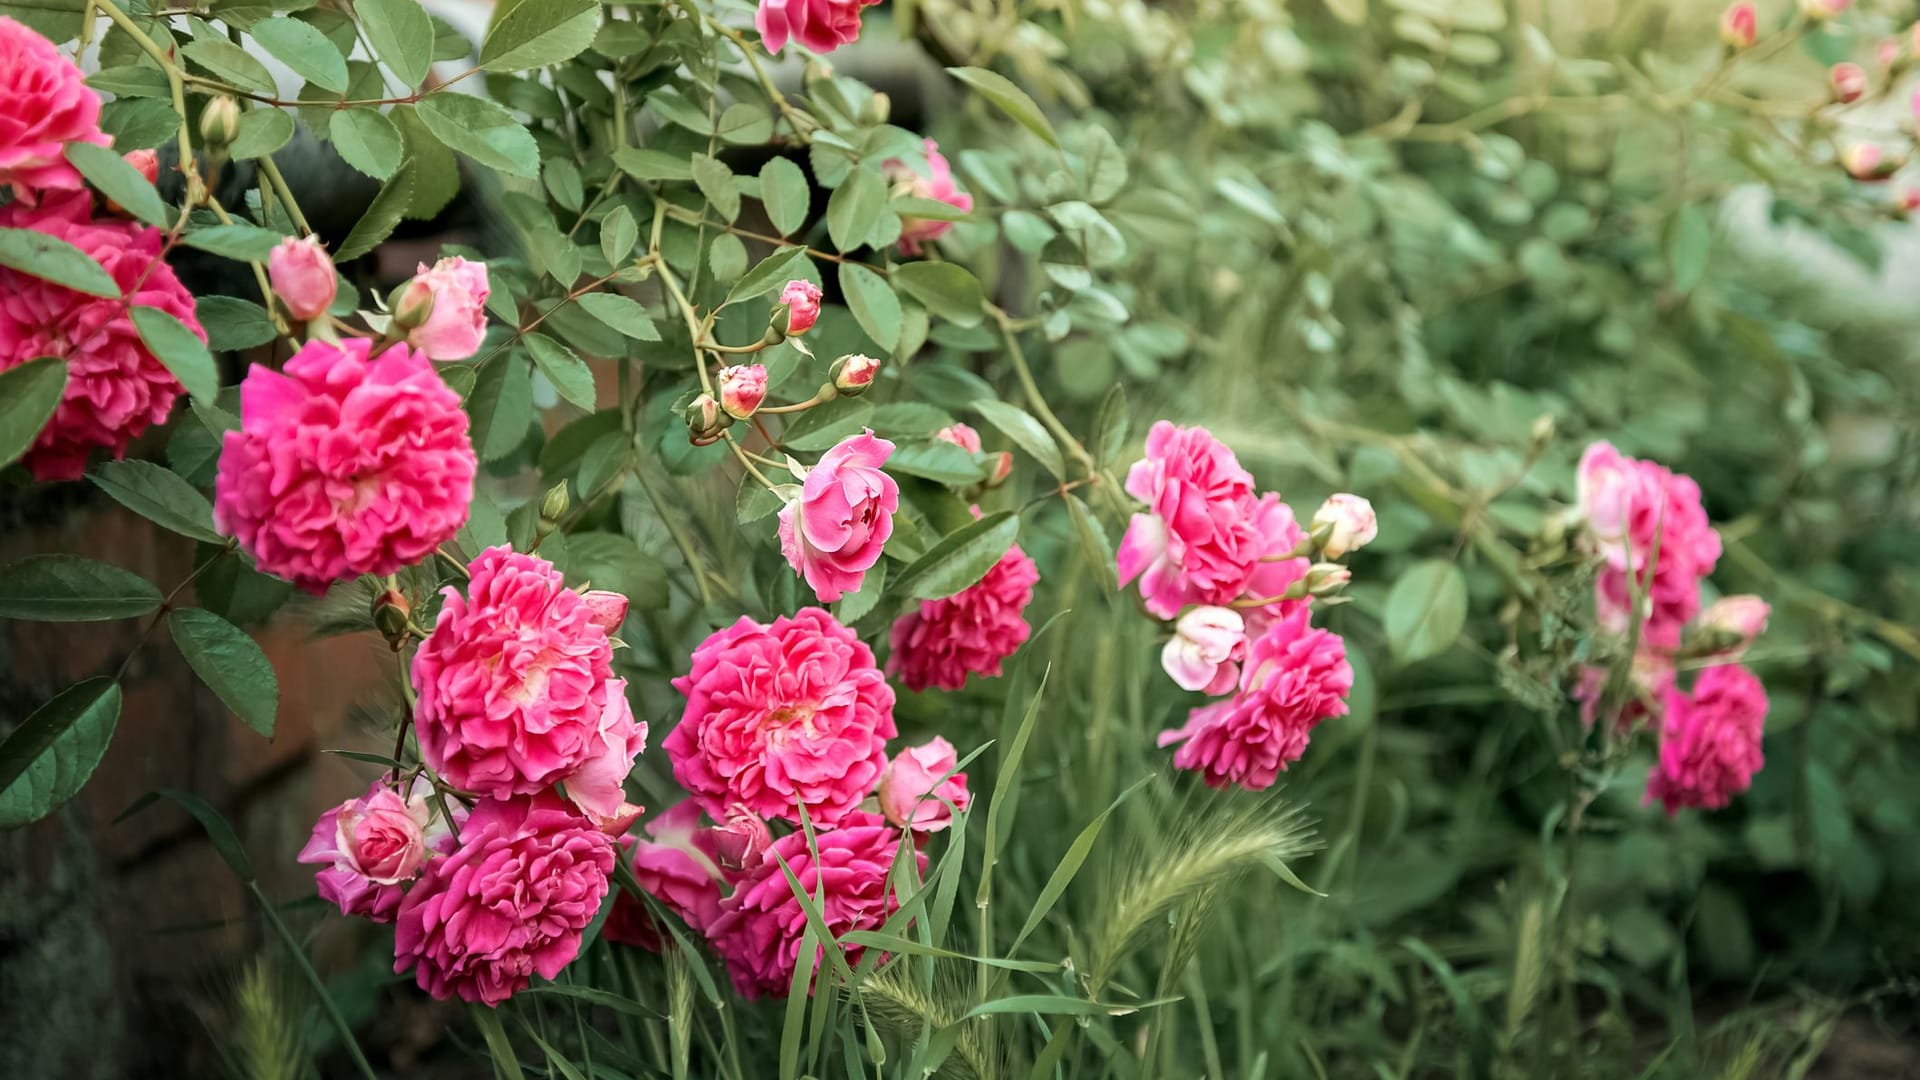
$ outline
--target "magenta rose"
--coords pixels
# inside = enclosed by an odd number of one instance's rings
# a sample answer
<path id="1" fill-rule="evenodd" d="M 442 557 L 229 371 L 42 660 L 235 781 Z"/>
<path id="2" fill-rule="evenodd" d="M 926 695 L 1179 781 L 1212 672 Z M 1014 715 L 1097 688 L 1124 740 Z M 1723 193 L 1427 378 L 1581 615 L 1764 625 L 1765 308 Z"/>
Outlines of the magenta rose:
<path id="1" fill-rule="evenodd" d="M 1118 550 L 1117 564 L 1122 586 L 1138 578 L 1147 610 L 1162 618 L 1174 618 L 1186 605 L 1225 605 L 1242 597 L 1263 565 L 1286 568 L 1290 563 L 1261 564 L 1261 557 L 1275 552 L 1280 534 L 1299 535 L 1290 510 L 1274 496 L 1255 498 L 1252 477 L 1240 466 L 1233 452 L 1203 428 L 1180 428 L 1162 420 L 1151 427 L 1146 444 L 1146 458 L 1130 467 L 1125 486 L 1128 493 L 1146 503 L 1146 512 L 1134 515 Z M 1278 581 L 1268 580 L 1261 589 L 1274 588 Z M 1297 569 L 1304 575 L 1304 558 Z"/>
<path id="2" fill-rule="evenodd" d="M 823 602 L 831 602 L 860 588 L 867 570 L 878 561 L 893 530 L 892 516 L 899 506 L 899 485 L 882 468 L 895 446 L 868 430 L 834 445 L 805 475 L 797 495 L 779 511 L 779 532 L 783 555 Z"/>
<path id="3" fill-rule="evenodd" d="M 957 765 L 957 752 L 945 738 L 936 737 L 924 745 L 904 749 L 890 762 L 879 783 L 877 794 L 882 814 L 894 825 L 924 833 L 941 831 L 950 826 L 953 810 L 965 810 L 971 801 L 964 772 L 947 776 Z"/>
<path id="4" fill-rule="evenodd" d="M 889 634 L 891 652 L 886 669 L 915 692 L 934 687 L 959 691 L 970 675 L 999 676 L 1003 661 L 1026 643 L 1031 629 L 1023 616 L 1040 576 L 1033 561 L 1016 544 L 975 584 L 954 595 L 924 602 L 894 622 Z"/>
<path id="5" fill-rule="evenodd" d="M 880 0 L 760 0 L 755 21 L 765 47 L 770 53 L 779 53 L 791 39 L 817 54 L 829 53 L 856 40 L 861 30 L 862 8 L 876 4 Z"/>
<path id="6" fill-rule="evenodd" d="M 407 337 L 409 343 L 435 361 L 454 361 L 470 358 L 480 349 L 486 330 L 485 304 L 491 292 L 486 265 L 455 256 L 441 259 L 430 268 L 420 263 L 413 282 L 426 288 L 432 297 L 431 311 L 425 322 L 409 331 Z"/>
<path id="7" fill-rule="evenodd" d="M 1739 665 L 1722 665 L 1702 670 L 1690 694 L 1668 688 L 1659 736 L 1658 759 L 1649 776 L 1645 802 L 1661 801 L 1670 816 L 1683 807 L 1715 809 L 1726 807 L 1732 796 L 1747 790 L 1754 775 L 1763 767 L 1762 736 L 1769 703 L 1763 684 L 1746 668 Z"/>
<path id="8" fill-rule="evenodd" d="M 719 373 L 720 396 L 719 401 L 721 409 L 736 419 L 749 419 L 760 407 L 766 397 L 768 374 L 763 364 L 725 366 Z"/>
<path id="9" fill-rule="evenodd" d="M 0 17 L 0 97 L 7 105 L 0 113 L 0 186 L 11 186 L 17 199 L 30 204 L 37 189 L 78 191 L 86 185 L 78 172 L 65 160 L 64 146 L 78 142 L 105 146 L 112 141 L 99 129 L 100 97 L 86 85 L 84 73 L 49 40 L 11 18 Z"/>
<path id="10" fill-rule="evenodd" d="M 343 803 L 325 812 L 316 822 L 311 837 L 297 857 L 300 862 L 322 866 L 315 876 L 319 894 L 346 914 L 383 922 L 392 922 L 404 892 L 403 884 L 414 879 L 427 859 L 431 810 L 424 791 L 409 799 L 385 783 L 375 781 L 364 796 Z"/>

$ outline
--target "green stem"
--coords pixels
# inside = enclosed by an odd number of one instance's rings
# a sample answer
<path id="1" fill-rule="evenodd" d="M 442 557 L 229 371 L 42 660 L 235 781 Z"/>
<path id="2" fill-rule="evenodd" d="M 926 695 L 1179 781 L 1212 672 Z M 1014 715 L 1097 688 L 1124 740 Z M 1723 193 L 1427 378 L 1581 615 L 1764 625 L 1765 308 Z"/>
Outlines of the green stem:
<path id="1" fill-rule="evenodd" d="M 303 234 L 309 234 L 313 231 L 293 196 L 287 182 L 270 155 L 264 155 L 257 160 L 262 173 L 267 177 L 275 192 L 286 207 L 290 218 Z"/>
<path id="2" fill-rule="evenodd" d="M 96 0 L 102 11 L 160 66 L 168 81 L 173 107 L 179 118 L 177 137 L 179 156 L 179 168 L 186 180 L 188 194 L 186 205 L 190 207 L 198 202 L 199 189 L 203 186 L 194 163 L 184 89 L 184 74 L 167 51 L 163 49 L 130 18 L 114 0 Z"/>
<path id="3" fill-rule="evenodd" d="M 996 321 L 1029 406 L 1055 437 L 1082 466 L 1090 476 L 1098 470 L 1091 456 L 1084 447 L 1068 430 L 1051 409 L 1038 387 L 1018 340 L 1013 320 L 1004 310 L 989 304 L 986 308 Z"/>

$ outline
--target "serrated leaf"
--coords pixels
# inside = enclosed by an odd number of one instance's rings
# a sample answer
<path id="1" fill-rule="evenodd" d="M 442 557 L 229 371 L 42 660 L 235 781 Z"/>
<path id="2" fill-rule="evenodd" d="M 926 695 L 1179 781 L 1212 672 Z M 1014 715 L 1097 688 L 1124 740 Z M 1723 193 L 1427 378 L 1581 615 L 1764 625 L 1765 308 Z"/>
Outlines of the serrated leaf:
<path id="1" fill-rule="evenodd" d="M 255 21 L 247 32 L 269 53 L 307 81 L 330 91 L 346 92 L 349 81 L 346 59 L 326 35 L 309 23 L 286 17 L 274 17 Z"/>
<path id="2" fill-rule="evenodd" d="M 404 164 L 383 185 L 334 255 L 335 263 L 352 260 L 372 251 L 389 237 L 402 219 L 412 202 L 414 185 L 413 169 L 410 164 Z"/>
<path id="3" fill-rule="evenodd" d="M 186 233 L 180 239 L 189 246 L 241 262 L 264 262 L 283 237 L 277 232 L 249 224 L 235 223 L 206 226 Z"/>
<path id="4" fill-rule="evenodd" d="M 803 451 L 823 451 L 863 428 L 873 412 L 873 406 L 866 401 L 843 397 L 802 412 L 780 435 L 781 443 L 789 449 Z"/>
<path id="5" fill-rule="evenodd" d="M 736 518 L 739 524 L 745 525 L 779 511 L 783 504 L 782 499 L 757 481 L 749 477 L 743 481 L 736 500 Z"/>
<path id="6" fill-rule="evenodd" d="M 894 591 L 908 599 L 929 600 L 951 596 L 978 582 L 1011 548 L 1018 536 L 1019 518 L 1013 512 L 1001 511 L 981 517 L 944 537 L 904 570 L 895 582 Z"/>
<path id="7" fill-rule="evenodd" d="M 1400 664 L 1410 664 L 1437 655 L 1453 645 L 1464 627 L 1468 598 L 1465 580 L 1457 566 L 1447 560 L 1433 559 L 1416 564 L 1397 580 L 1388 595 L 1383 618 L 1384 628 L 1391 651 Z"/>
<path id="8" fill-rule="evenodd" d="M 618 267 L 625 263 L 638 240 L 638 227 L 630 210 L 624 205 L 619 205 L 600 221 L 600 241 L 603 256 L 610 267 Z"/>
<path id="9" fill-rule="evenodd" d="M 743 241 L 738 237 L 729 233 L 722 233 L 712 238 L 708 246 L 708 264 L 715 284 L 724 284 L 738 280 L 747 269 L 748 255 Z"/>
<path id="10" fill-rule="evenodd" d="M 835 618 L 845 625 L 852 625 L 874 610 L 885 592 L 889 562 L 883 559 L 867 571 L 857 591 L 845 594 L 835 603 L 833 611 Z"/>
<path id="11" fill-rule="evenodd" d="M 600 23 L 600 5 L 598 0 L 541 0 L 537 2 L 523 2 L 512 8 L 492 26 L 481 47 L 480 66 L 490 71 L 509 72 L 549 66 L 571 59 L 592 45 Z"/>
<path id="12" fill-rule="evenodd" d="M 67 367 L 64 361 L 50 357 L 41 357 L 0 372 L 0 467 L 12 464 L 29 450 L 62 400 L 67 382 Z"/>
<path id="13" fill-rule="evenodd" d="M 216 352 L 237 351 L 262 345 L 274 339 L 276 331 L 266 310 L 253 302 L 232 297 L 202 295 L 196 301 L 196 317 L 207 334 L 209 348 Z"/>
<path id="14" fill-rule="evenodd" d="M 894 274 L 894 284 L 909 296 L 918 301 L 934 314 L 939 315 L 960 326 L 974 326 L 983 320 L 985 295 L 981 284 L 971 272 L 954 263 L 937 262 L 912 262 L 897 267 Z"/>
<path id="15" fill-rule="evenodd" d="M 781 287 L 789 280 L 805 276 L 803 270 L 810 267 L 804 247 L 782 247 L 764 259 L 738 281 L 728 295 L 722 307 L 764 295 Z"/>
<path id="16" fill-rule="evenodd" d="M 221 617 L 204 609 L 190 608 L 175 611 L 168 616 L 168 628 L 177 647 L 198 676 L 245 724 L 264 737 L 273 738 L 280 692 L 272 665 L 253 638 Z"/>
<path id="17" fill-rule="evenodd" d="M 629 175 L 642 180 L 669 181 L 688 181 L 694 178 L 688 157 L 651 149 L 626 147 L 616 151 L 612 157 L 617 167 Z"/>
<path id="18" fill-rule="evenodd" d="M 119 300 L 122 294 L 118 285 L 99 263 L 75 246 L 46 234 L 28 229 L 0 228 L 0 266 L 90 295 Z"/>
<path id="19" fill-rule="evenodd" d="M 218 369 L 205 343 L 179 319 L 160 309 L 135 304 L 129 311 L 142 340 L 157 359 L 168 369 L 195 400 L 210 403 L 216 399 L 219 387 Z"/>
<path id="20" fill-rule="evenodd" d="M 487 99 L 460 93 L 439 93 L 424 98 L 415 105 L 416 114 L 433 136 L 445 145 L 483 165 L 516 176 L 533 179 L 539 174 L 539 152 L 532 135 L 503 107 Z"/>
<path id="21" fill-rule="evenodd" d="M 838 251 L 845 253 L 861 246 L 873 230 L 886 203 L 887 193 L 885 183 L 876 171 L 864 168 L 853 170 L 829 198 L 827 212 L 829 236 Z"/>
<path id="22" fill-rule="evenodd" d="M 376 55 L 410 91 L 421 86 L 430 68 L 435 37 L 432 21 L 418 0 L 356 0 L 354 10 Z M 452 96 L 466 96 L 440 94 L 426 100 Z"/>
<path id="23" fill-rule="evenodd" d="M 800 229 L 805 223 L 810 207 L 810 189 L 803 172 L 792 160 L 782 157 L 776 157 L 767 161 L 760 171 L 760 198 L 768 217 L 779 234 L 784 237 Z"/>
<path id="24" fill-rule="evenodd" d="M 890 353 L 899 346 L 902 321 L 901 304 L 891 285 L 884 277 L 862 264 L 842 262 L 838 273 L 839 283 L 849 308 L 862 329 L 878 345 Z"/>
<path id="25" fill-rule="evenodd" d="M 691 156 L 689 164 L 694 182 L 708 202 L 730 223 L 736 219 L 740 210 L 740 194 L 734 174 L 724 163 L 709 155 L 697 153 Z"/>
<path id="26" fill-rule="evenodd" d="M 277 108 L 268 107 L 249 110 L 241 115 L 238 135 L 228 148 L 229 155 L 236 160 L 248 160 L 270 155 L 288 144 L 295 133 L 296 125 L 292 114 Z"/>
<path id="27" fill-rule="evenodd" d="M 564 399 L 591 413 L 596 408 L 596 394 L 592 371 L 586 363 L 570 349 L 544 334 L 532 333 L 526 336 L 525 343 L 535 364 Z"/>
<path id="28" fill-rule="evenodd" d="M 0 618 L 56 622 L 109 621 L 140 616 L 158 609 L 163 599 L 156 586 L 128 570 L 75 555 L 48 554 L 31 556 L 0 569 Z"/>
<path id="29" fill-rule="evenodd" d="M 900 445 L 889 457 L 885 467 L 888 472 L 922 477 L 939 483 L 957 486 L 979 483 L 984 477 L 974 455 L 954 444 L 940 439 Z"/>
<path id="30" fill-rule="evenodd" d="M 240 46 L 221 38 L 202 38 L 186 43 L 179 50 L 195 64 L 222 80 L 239 88 L 265 96 L 273 96 L 277 89 L 270 71 L 256 58 Z"/>
<path id="31" fill-rule="evenodd" d="M 992 399 L 980 399 L 972 403 L 973 408 L 989 423 L 1012 440 L 1058 479 L 1065 479 L 1065 464 L 1059 448 L 1053 438 L 1035 418 L 1019 407 Z"/>
<path id="32" fill-rule="evenodd" d="M 641 304 L 625 295 L 603 292 L 582 294 L 576 301 L 589 315 L 628 338 L 641 341 L 657 342 L 661 340 L 660 333 Z"/>
<path id="33" fill-rule="evenodd" d="M 947 72 L 978 91 L 1005 114 L 1055 148 L 1060 148 L 1061 144 L 1045 114 L 1026 92 L 1004 77 L 987 69 L 975 67 L 949 67 Z"/>
<path id="34" fill-rule="evenodd" d="M 472 419 L 471 441 L 481 461 L 494 461 L 508 454 L 524 440 L 532 417 L 531 376 L 524 358 L 517 351 L 505 353 L 482 365 L 474 388 L 465 405 Z"/>
<path id="35" fill-rule="evenodd" d="M 362 107 L 332 111 L 329 122 L 329 135 L 341 157 L 349 166 L 374 179 L 384 180 L 393 175 L 403 160 L 404 150 L 402 137 L 394 122 L 376 108 Z"/>
<path id="36" fill-rule="evenodd" d="M 167 206 L 152 183 L 119 154 L 105 147 L 76 141 L 65 147 L 66 159 L 101 193 L 141 220 L 164 229 L 170 224 Z"/>
<path id="37" fill-rule="evenodd" d="M 91 474 L 92 481 L 116 501 L 143 517 L 173 532 L 209 543 L 220 544 L 226 541 L 214 528 L 211 505 L 203 495 L 178 474 L 151 462 L 136 459 L 105 463 Z"/>
<path id="38" fill-rule="evenodd" d="M 1122 384 L 1116 383 L 1108 392 L 1098 411 L 1088 446 L 1092 450 L 1097 466 L 1105 468 L 1116 463 L 1125 446 L 1130 426 L 1126 393 Z"/>
<path id="39" fill-rule="evenodd" d="M 97 677 L 68 688 L 33 713 L 0 744 L 0 828 L 14 828 L 42 818 L 75 795 L 95 770 L 113 735 L 121 705 L 121 691 L 116 681 Z"/>

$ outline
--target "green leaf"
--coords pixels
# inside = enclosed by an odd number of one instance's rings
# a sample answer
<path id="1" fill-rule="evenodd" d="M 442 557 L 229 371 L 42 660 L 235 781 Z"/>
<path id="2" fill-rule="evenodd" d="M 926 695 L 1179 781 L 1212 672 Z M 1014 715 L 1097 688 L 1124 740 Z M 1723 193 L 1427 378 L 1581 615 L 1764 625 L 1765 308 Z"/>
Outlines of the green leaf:
<path id="1" fill-rule="evenodd" d="M 549 66 L 571 59 L 590 46 L 599 28 L 600 6 L 598 0 L 542 0 L 520 3 L 495 22 L 481 48 L 480 65 L 489 71 L 509 72 Z"/>
<path id="2" fill-rule="evenodd" d="M 137 799 L 114 820 L 123 821 L 163 798 L 173 802 L 189 813 L 200 824 L 217 853 L 242 882 L 251 885 L 255 877 L 245 850 L 231 826 L 216 808 L 195 794 L 174 789 L 162 789 L 149 792 Z"/>
<path id="3" fill-rule="evenodd" d="M 90 295 L 112 299 L 122 298 L 120 288 L 99 263 L 73 245 L 43 233 L 26 229 L 0 228 L 0 266 Z"/>
<path id="4" fill-rule="evenodd" d="M 237 223 L 207 226 L 185 233 L 181 241 L 189 246 L 241 262 L 265 262 L 272 250 L 283 238 L 279 233 L 250 224 Z"/>
<path id="5" fill-rule="evenodd" d="M 1065 464 L 1058 445 L 1040 422 L 1019 407 L 993 399 L 983 398 L 972 403 L 974 408 L 985 420 L 1012 440 L 1058 479 L 1065 479 Z"/>
<path id="6" fill-rule="evenodd" d="M 374 179 L 385 180 L 399 168 L 404 156 L 404 148 L 401 133 L 391 119 L 373 106 L 332 111 L 329 122 L 329 135 L 341 157 L 349 166 Z"/>
<path id="7" fill-rule="evenodd" d="M 536 367 L 545 375 L 564 399 L 589 412 L 596 408 L 596 393 L 592 371 L 584 360 L 567 347 L 547 336 L 536 332 L 525 336 L 525 343 Z"/>
<path id="8" fill-rule="evenodd" d="M 1177 998 L 1157 999 L 1135 1003 L 1106 1003 L 1057 995 L 1013 995 L 984 1002 L 970 1009 L 960 1017 L 961 1022 L 983 1015 L 1032 1013 L 1044 1015 L 1124 1016 L 1181 1000 Z"/>
<path id="9" fill-rule="evenodd" d="M 487 99 L 460 93 L 440 93 L 422 99 L 416 106 L 416 113 L 431 134 L 449 148 L 466 155 L 482 165 L 516 176 L 533 179 L 540 173 L 538 148 L 531 134 L 503 107 Z"/>
<path id="10" fill-rule="evenodd" d="M 357 0 L 353 8 L 375 53 L 409 90 L 417 89 L 425 79 L 431 65 L 435 34 L 431 20 L 419 0 Z M 450 96 L 465 97 L 459 94 L 443 95 L 427 99 L 432 100 Z"/>
<path id="11" fill-rule="evenodd" d="M 1387 598 L 1383 622 L 1391 652 L 1401 664 L 1411 664 L 1443 652 L 1457 640 L 1464 626 L 1468 599 L 1465 580 L 1457 566 L 1447 560 L 1433 559 L 1416 564 L 1396 581 Z"/>
<path id="12" fill-rule="evenodd" d="M 195 40 L 181 46 L 181 52 L 191 61 L 225 82 L 260 95 L 273 96 L 277 89 L 271 72 L 257 59 L 243 48 L 222 38 L 210 37 Z"/>
<path id="13" fill-rule="evenodd" d="M 626 147 L 616 151 L 613 156 L 615 164 L 624 172 L 636 179 L 658 181 L 688 181 L 694 178 L 688 157 L 651 149 Z"/>
<path id="14" fill-rule="evenodd" d="M 781 247 L 764 259 L 738 281 L 728 295 L 722 307 L 767 294 L 783 286 L 789 280 L 804 276 L 811 267 L 804 247 Z"/>
<path id="15" fill-rule="evenodd" d="M 638 227 L 630 210 L 624 204 L 616 207 L 600 221 L 600 241 L 603 256 L 610 267 L 618 267 L 625 263 L 638 240 Z"/>
<path id="16" fill-rule="evenodd" d="M 175 377 L 195 400 L 211 404 L 215 401 L 219 390 L 218 371 L 211 354 L 204 342 L 176 317 L 157 308 L 138 305 L 131 308 L 132 320 L 142 339 L 154 355 Z"/>
<path id="17" fill-rule="evenodd" d="M 334 255 L 335 263 L 346 262 L 371 252 L 390 236 L 412 204 L 414 185 L 413 168 L 404 165 L 386 181 Z"/>
<path id="18" fill-rule="evenodd" d="M 884 277 L 863 265 L 851 262 L 841 262 L 838 274 L 839 282 L 849 308 L 864 332 L 880 347 L 892 353 L 899 345 L 902 321 L 901 304 L 892 287 Z"/>
<path id="19" fill-rule="evenodd" d="M 217 352 L 237 351 L 262 345 L 274 339 L 276 332 L 265 309 L 253 302 L 232 297 L 202 295 L 196 299 L 196 316 L 209 338 L 209 348 Z"/>
<path id="20" fill-rule="evenodd" d="M 947 72 L 978 91 L 1008 116 L 1055 148 L 1061 148 L 1061 143 L 1046 116 L 1029 95 L 1005 77 L 984 68 L 972 67 L 949 67 Z"/>
<path id="21" fill-rule="evenodd" d="M 951 596 L 978 582 L 1012 547 L 1018 535 L 1019 519 L 1013 512 L 1001 511 L 980 518 L 945 536 L 903 571 L 894 584 L 894 590 L 908 599 L 929 600 Z"/>
<path id="22" fill-rule="evenodd" d="M 860 586 L 855 592 L 844 594 L 833 608 L 834 615 L 843 624 L 851 626 L 875 609 L 884 594 L 888 572 L 888 561 L 883 559 L 872 567 L 865 575 Z"/>
<path id="23" fill-rule="evenodd" d="M 167 625 L 175 643 L 193 670 L 237 716 L 261 736 L 272 739 L 280 694 L 272 665 L 252 637 L 214 613 L 195 607 L 171 612 Z"/>
<path id="24" fill-rule="evenodd" d="M 277 108 L 268 107 L 249 110 L 241 115 L 238 135 L 228 149 L 230 156 L 237 160 L 248 160 L 270 155 L 288 144 L 295 133 L 296 125 L 292 114 Z"/>
<path id="25" fill-rule="evenodd" d="M 708 264 L 715 284 L 724 284 L 738 280 L 746 270 L 749 257 L 743 241 L 738 237 L 729 233 L 722 233 L 713 237 L 708 246 Z"/>
<path id="26" fill-rule="evenodd" d="M 67 366 L 63 360 L 44 356 L 0 372 L 0 468 L 11 464 L 27 452 L 44 428 L 63 398 L 67 380 Z"/>
<path id="27" fill-rule="evenodd" d="M 871 403 L 858 399 L 843 397 L 802 412 L 781 434 L 781 442 L 787 449 L 802 451 L 823 451 L 865 427 L 873 412 Z"/>
<path id="28" fill-rule="evenodd" d="M 157 227 L 164 228 L 170 225 L 167 206 L 152 183 L 119 154 L 105 147 L 87 143 L 76 142 L 66 145 L 65 152 L 67 159 L 95 188 L 139 219 Z"/>
<path id="29" fill-rule="evenodd" d="M 643 306 L 638 302 L 622 294 L 603 292 L 594 292 L 581 295 L 576 302 L 589 315 L 628 338 L 639 341 L 656 342 L 661 340 L 660 334 Z"/>
<path id="30" fill-rule="evenodd" d="M 930 311 L 960 326 L 974 326 L 983 320 L 985 295 L 981 284 L 971 272 L 956 264 L 943 262 L 913 262 L 896 267 L 894 283 L 909 296 L 918 301 Z"/>
<path id="31" fill-rule="evenodd" d="M 508 454 L 524 440 L 532 417 L 531 378 L 525 361 L 517 351 L 506 353 L 482 364 L 476 384 L 466 403 L 472 422 L 471 441 L 481 461 L 494 461 Z"/>
<path id="32" fill-rule="evenodd" d="M 168 101 L 156 99 L 122 99 L 104 104 L 100 116 L 100 130 L 112 137 L 114 148 L 121 152 L 152 148 L 174 140 L 181 119 Z"/>
<path id="33" fill-rule="evenodd" d="M 1668 222 L 1666 241 L 1667 255 L 1671 270 L 1671 284 L 1675 291 L 1683 293 L 1691 292 L 1703 279 L 1708 265 L 1712 240 L 1712 226 L 1705 213 L 1696 206 L 1690 204 L 1681 207 Z"/>
<path id="34" fill-rule="evenodd" d="M 56 622 L 108 621 L 140 616 L 159 609 L 163 597 L 154 585 L 128 570 L 75 555 L 47 554 L 27 557 L 0 570 L 0 618 Z"/>
<path id="35" fill-rule="evenodd" d="M 68 688 L 37 710 L 0 744 L 0 828 L 14 828 L 42 818 L 75 795 L 97 767 L 115 731 L 122 699 L 119 684 L 108 678 L 94 678 Z"/>
<path id="36" fill-rule="evenodd" d="M 1081 831 L 1061 859 L 1037 898 L 1008 952 L 1018 952 L 1021 945 L 1046 917 L 1083 865 L 1111 813 L 1129 797 L 1152 779 L 1150 775 L 1126 788 Z"/>
<path id="37" fill-rule="evenodd" d="M 78 36 L 83 21 L 84 0 L 0 0 L 0 13 L 13 18 L 54 42 L 65 42 Z"/>
<path id="38" fill-rule="evenodd" d="M 737 218 L 741 205 L 741 197 L 734 174 L 726 164 L 709 155 L 696 153 L 691 156 L 689 163 L 693 180 L 708 202 L 730 223 Z"/>
<path id="39" fill-rule="evenodd" d="M 980 483 L 984 476 L 972 453 L 942 439 L 903 444 L 889 456 L 886 465 L 887 472 L 917 476 L 940 483 L 957 486 Z"/>
<path id="40" fill-rule="evenodd" d="M 177 474 L 152 462 L 136 460 L 125 460 L 103 464 L 91 474 L 92 481 L 123 506 L 173 532 L 209 543 L 222 544 L 226 540 L 214 528 L 211 505 L 203 495 Z"/>
<path id="41" fill-rule="evenodd" d="M 829 236 L 838 251 L 845 253 L 861 246 L 872 231 L 886 202 L 887 194 L 885 183 L 877 172 L 871 169 L 855 169 L 829 197 L 827 215 Z"/>
<path id="42" fill-rule="evenodd" d="M 759 172 L 761 201 L 769 219 L 782 237 L 787 236 L 804 226 L 810 207 L 810 189 L 803 172 L 792 160 L 782 157 L 768 159 Z"/>
<path id="43" fill-rule="evenodd" d="M 307 81 L 330 91 L 344 92 L 348 89 L 349 77 L 346 59 L 326 35 L 309 23 L 286 17 L 273 17 L 253 22 L 247 32 L 269 53 Z"/>
<path id="44" fill-rule="evenodd" d="M 642 611 L 664 607 L 669 603 L 668 582 L 665 567 L 656 558 L 640 549 L 633 539 L 616 533 L 594 531 L 569 534 L 568 539 L 568 577 L 601 589 L 615 591 L 627 597 L 634 609 Z"/>
<path id="45" fill-rule="evenodd" d="M 1122 384 L 1116 382 L 1101 403 L 1088 443 L 1097 465 L 1102 468 L 1115 464 L 1124 450 L 1130 426 L 1126 393 Z"/>

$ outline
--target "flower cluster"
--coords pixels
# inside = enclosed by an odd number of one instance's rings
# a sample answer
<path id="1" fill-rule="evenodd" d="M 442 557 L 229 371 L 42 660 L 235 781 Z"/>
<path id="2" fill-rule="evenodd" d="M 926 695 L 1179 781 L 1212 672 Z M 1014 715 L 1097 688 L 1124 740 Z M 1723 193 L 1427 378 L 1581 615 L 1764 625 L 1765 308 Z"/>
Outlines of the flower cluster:
<path id="1" fill-rule="evenodd" d="M 897 157 L 883 162 L 883 170 L 898 195 L 945 203 L 964 214 L 973 210 L 972 196 L 959 190 L 953 179 L 950 163 L 940 152 L 936 140 L 926 139 L 923 143 L 927 172 L 922 173 Z M 899 251 L 909 258 L 923 254 L 925 246 L 945 235 L 954 224 L 948 220 L 902 214 L 902 230 L 898 243 Z"/>
<path id="2" fill-rule="evenodd" d="M 934 687 L 950 690 L 962 689 L 969 675 L 999 676 L 1002 661 L 1018 650 L 1031 634 L 1023 613 L 1040 578 L 1035 563 L 1015 544 L 974 584 L 952 596 L 926 601 L 894 622 L 889 634 L 891 650 L 887 670 L 915 692 Z"/>
<path id="3" fill-rule="evenodd" d="M 1176 746 L 1175 767 L 1198 771 L 1209 785 L 1264 790 L 1305 750 L 1312 727 L 1345 713 L 1354 676 L 1339 635 L 1311 625 L 1311 601 L 1344 585 L 1349 573 L 1334 561 L 1371 542 L 1378 528 L 1369 502 L 1351 494 L 1335 494 L 1315 513 L 1310 532 L 1301 529 L 1291 508 L 1274 493 L 1260 494 L 1232 451 L 1204 428 L 1180 428 L 1164 421 L 1154 424 L 1146 443 L 1146 457 L 1129 469 L 1125 489 L 1147 507 L 1134 515 L 1117 555 L 1121 584 L 1137 581 L 1146 611 L 1173 622 L 1173 635 L 1162 650 L 1162 667 L 1181 688 L 1224 698 L 1191 710 L 1186 725 L 1162 733 L 1159 745 Z"/>

